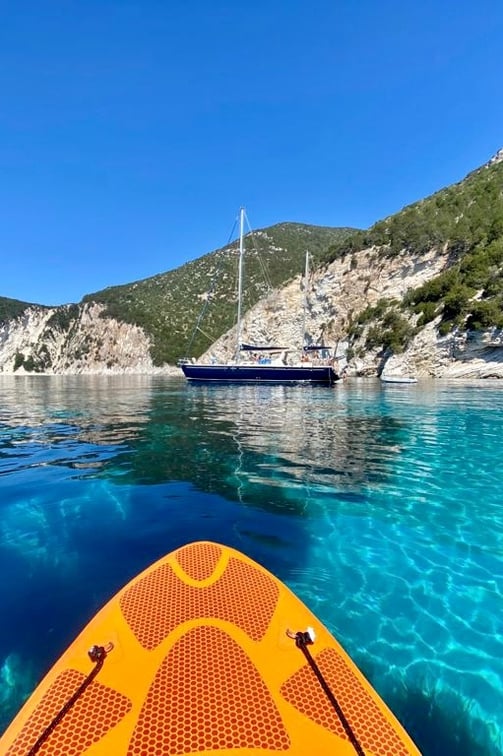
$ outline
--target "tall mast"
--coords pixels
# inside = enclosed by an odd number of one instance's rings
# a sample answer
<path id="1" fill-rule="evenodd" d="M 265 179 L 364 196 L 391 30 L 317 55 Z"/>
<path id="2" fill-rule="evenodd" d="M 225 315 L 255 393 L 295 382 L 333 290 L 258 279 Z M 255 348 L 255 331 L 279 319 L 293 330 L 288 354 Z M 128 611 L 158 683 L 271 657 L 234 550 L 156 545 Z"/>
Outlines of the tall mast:
<path id="1" fill-rule="evenodd" d="M 303 312 L 302 331 L 302 347 L 306 346 L 306 324 L 308 301 L 308 288 L 309 266 L 309 253 L 310 252 L 306 251 L 305 265 L 304 282 Z"/>
<path id="2" fill-rule="evenodd" d="M 244 215 L 245 213 L 244 208 L 240 208 L 240 229 L 239 252 L 238 279 L 238 299 L 237 322 L 237 333 L 236 356 L 237 361 L 240 361 L 241 334 L 242 322 L 241 324 L 242 312 L 242 290 L 243 268 L 244 246 Z"/>

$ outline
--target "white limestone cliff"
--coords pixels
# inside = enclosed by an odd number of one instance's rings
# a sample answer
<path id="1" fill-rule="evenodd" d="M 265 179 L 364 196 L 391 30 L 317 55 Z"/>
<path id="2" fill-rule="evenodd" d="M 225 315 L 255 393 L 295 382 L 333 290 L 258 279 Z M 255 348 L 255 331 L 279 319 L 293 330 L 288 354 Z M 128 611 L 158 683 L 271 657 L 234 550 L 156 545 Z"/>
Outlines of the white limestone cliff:
<path id="1" fill-rule="evenodd" d="M 51 308 L 30 307 L 18 318 L 0 325 L 0 372 L 5 373 L 41 372 L 50 374 L 131 373 L 152 373 L 157 371 L 152 362 L 149 351 L 150 341 L 141 328 L 102 316 L 103 305 L 91 303 L 76 308 L 78 313 L 67 328 L 62 328 L 50 321 L 58 310 Z M 25 370 L 26 364 L 31 369 Z"/>
<path id="2" fill-rule="evenodd" d="M 30 307 L 19 318 L 0 325 L 0 373 L 38 372 L 63 374 L 94 373 L 180 373 L 175 366 L 155 367 L 150 356 L 150 340 L 142 328 L 103 316 L 103 306 L 95 303 L 74 306 L 73 316 L 65 326 L 58 327 L 57 308 Z M 359 313 L 383 299 L 401 300 L 409 289 L 417 287 L 439 274 L 449 264 L 445 250 L 431 250 L 426 256 L 405 254 L 390 258 L 379 254 L 379 249 L 371 248 L 347 256 L 311 274 L 309 284 L 309 305 L 305 323 L 308 342 L 342 346 L 346 341 L 349 327 Z M 503 377 L 503 335 L 494 331 L 476 334 L 461 333 L 440 337 L 435 320 L 420 330 L 402 354 L 384 356 L 378 351 L 362 350 L 363 338 L 348 366 L 350 375 L 374 375 L 382 373 L 426 377 L 449 377 L 470 378 Z M 245 315 L 241 338 L 243 342 L 270 344 L 289 347 L 302 345 L 303 323 L 303 279 L 299 276 L 284 287 L 273 291 Z M 205 355 L 208 360 L 212 357 L 227 359 L 235 353 L 236 334 L 233 328 L 218 340 Z"/>
<path id="3" fill-rule="evenodd" d="M 448 257 L 445 251 L 432 250 L 426 255 L 402 255 L 391 258 L 380 255 L 378 249 L 366 249 L 340 260 L 336 260 L 325 268 L 312 274 L 310 282 L 310 303 L 306 320 L 307 338 L 312 343 L 322 343 L 335 346 L 345 341 L 350 322 L 368 306 L 374 306 L 381 298 L 401 300 L 409 289 L 418 287 L 438 274 L 447 266 Z M 398 375 L 413 375 L 417 377 L 451 377 L 470 378 L 503 377 L 503 337 L 497 332 L 480 333 L 475 339 L 469 334 L 463 333 L 441 337 L 437 332 L 438 320 L 427 325 L 414 337 L 403 354 L 384 357 L 377 351 L 368 351 L 361 357 L 351 359 L 348 366 L 350 375 L 376 375 L 383 371 Z M 298 277 L 282 289 L 274 291 L 245 315 L 241 340 L 245 343 L 288 345 L 302 345 L 302 279 Z M 232 329 L 217 341 L 205 355 L 206 359 L 213 357 L 227 359 L 236 352 L 236 330 Z"/>

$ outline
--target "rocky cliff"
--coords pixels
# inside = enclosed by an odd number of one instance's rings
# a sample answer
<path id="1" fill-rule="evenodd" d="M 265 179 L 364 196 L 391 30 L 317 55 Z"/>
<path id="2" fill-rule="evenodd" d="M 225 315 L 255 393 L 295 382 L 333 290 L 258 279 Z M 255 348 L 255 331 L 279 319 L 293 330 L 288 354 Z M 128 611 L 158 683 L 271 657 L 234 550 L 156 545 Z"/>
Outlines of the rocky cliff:
<path id="1" fill-rule="evenodd" d="M 346 351 L 351 324 L 361 312 L 383 300 L 400 302 L 408 290 L 417 287 L 434 278 L 449 265 L 448 252 L 432 249 L 428 254 L 414 255 L 403 254 L 394 258 L 379 257 L 378 249 L 366 249 L 342 260 L 338 260 L 311 275 L 308 286 L 309 292 L 305 326 L 308 343 L 323 343 L 336 346 L 340 355 Z M 468 378 L 503 377 L 503 334 L 495 329 L 475 334 L 461 331 L 442 337 L 438 335 L 439 317 L 418 331 L 402 354 L 383 353 L 381 349 L 365 349 L 365 328 L 348 353 L 348 375 L 368 376 L 381 374 L 412 375 L 417 377 Z M 303 314 L 303 279 L 299 276 L 287 286 L 272 293 L 253 308 L 244 318 L 241 340 L 245 343 L 274 343 L 281 345 L 302 344 Z M 226 359 L 236 352 L 236 330 L 232 329 L 214 344 L 202 358 L 208 360 L 214 357 Z M 413 328 L 418 319 L 411 315 L 410 322 Z"/>
<path id="2" fill-rule="evenodd" d="M 149 350 L 150 342 L 144 331 L 136 326 L 120 322 L 111 318 L 102 318 L 103 306 L 93 303 L 82 305 L 71 305 L 55 308 L 30 307 L 19 317 L 3 323 L 0 327 L 0 373 L 49 373 L 66 374 L 116 372 L 155 372 Z"/>
<path id="3" fill-rule="evenodd" d="M 322 343 L 338 346 L 339 355 L 346 353 L 351 325 L 361 312 L 383 300 L 400 302 L 408 290 L 417 287 L 438 275 L 448 264 L 447 252 L 432 250 L 427 254 L 413 256 L 404 254 L 394 258 L 379 257 L 379 250 L 370 248 L 336 261 L 310 275 L 308 286 L 308 305 L 305 315 L 303 307 L 305 280 L 298 276 L 285 287 L 273 291 L 246 314 L 243 323 L 242 342 L 301 347 L 304 324 L 308 343 Z M 142 328 L 103 316 L 104 308 L 101 304 L 88 303 L 55 308 L 30 307 L 19 317 L 0 325 L 0 373 L 50 373 L 58 374 L 179 372 L 174 366 L 155 367 L 150 356 L 150 339 Z M 382 349 L 364 349 L 366 329 L 353 341 L 348 360 L 348 375 L 376 375 L 382 373 L 428 377 L 447 377 L 470 378 L 503 377 L 503 336 L 494 329 L 474 334 L 458 332 L 440 338 L 435 320 L 416 333 L 402 354 L 383 354 Z M 236 333 L 233 328 L 214 343 L 203 358 L 227 359 L 235 353 Z"/>
<path id="4" fill-rule="evenodd" d="M 503 377 L 503 149 L 485 165 L 469 174 L 465 179 L 374 224 L 368 231 L 321 228 L 296 224 L 280 224 L 253 234 L 254 247 L 247 259 L 246 276 L 253 282 L 262 266 L 275 271 L 271 292 L 264 297 L 265 285 L 245 301 L 250 308 L 242 323 L 241 342 L 301 348 L 305 331 L 307 343 L 335 346 L 350 375 L 388 374 L 469 378 Z M 236 353 L 236 329 L 228 331 L 235 309 L 234 275 L 235 245 L 230 245 L 167 273 L 86 296 L 81 304 L 49 308 L 0 297 L 0 373 L 180 372 L 173 365 L 189 340 L 195 356 L 214 341 L 202 359 L 228 359 Z M 307 282 L 299 275 L 306 247 L 316 249 L 314 269 Z M 193 330 L 202 303 L 212 316 Z"/>
<path id="5" fill-rule="evenodd" d="M 322 343 L 338 346 L 339 355 L 346 353 L 351 325 L 361 312 L 383 300 L 400 302 L 408 290 L 417 287 L 438 275 L 448 264 L 447 252 L 432 250 L 427 254 L 413 256 L 404 254 L 394 258 L 379 257 L 378 249 L 366 249 L 333 263 L 311 274 L 308 284 L 308 305 L 305 315 L 303 307 L 305 280 L 298 276 L 285 287 L 273 291 L 245 315 L 241 341 L 262 344 L 276 343 L 281 346 L 301 346 L 304 324 L 308 343 Z M 150 356 L 150 339 L 142 328 L 103 316 L 104 308 L 101 304 L 88 303 L 55 308 L 30 307 L 19 317 L 0 325 L 0 373 L 134 373 L 179 372 L 174 366 L 155 367 Z M 382 373 L 428 377 L 448 377 L 471 378 L 503 377 L 503 336 L 494 329 L 474 334 L 462 331 L 442 337 L 437 334 L 438 318 L 418 331 L 401 354 L 383 354 L 382 349 L 365 349 L 365 329 L 353 342 L 348 355 L 348 374 L 353 375 L 374 375 Z M 214 343 L 203 358 L 227 359 L 235 353 L 236 333 L 233 328 Z"/>

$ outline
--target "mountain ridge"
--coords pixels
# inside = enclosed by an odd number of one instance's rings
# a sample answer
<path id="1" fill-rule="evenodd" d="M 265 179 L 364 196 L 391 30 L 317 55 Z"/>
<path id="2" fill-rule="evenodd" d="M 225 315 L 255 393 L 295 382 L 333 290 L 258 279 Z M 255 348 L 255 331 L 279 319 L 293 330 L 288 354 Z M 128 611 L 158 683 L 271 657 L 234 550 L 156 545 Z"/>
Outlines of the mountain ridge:
<path id="1" fill-rule="evenodd" d="M 281 317 L 291 324 L 298 321 L 293 308 L 298 308 L 304 253 L 308 242 L 314 260 L 313 287 L 310 309 L 312 338 L 346 342 L 351 371 L 355 374 L 376 374 L 411 350 L 422 332 L 441 349 L 445 339 L 476 343 L 475 334 L 490 334 L 491 343 L 497 344 L 503 323 L 503 150 L 499 150 L 489 161 L 460 180 L 374 224 L 368 230 L 334 229 L 285 222 L 253 232 L 253 241 L 247 273 L 258 289 L 244 301 L 246 313 L 260 312 L 261 322 L 251 328 L 266 337 L 282 331 L 275 302 L 286 301 Z M 27 368 L 52 371 L 54 364 L 41 358 L 41 346 L 51 341 L 51 328 L 68 335 L 79 329 L 84 311 L 88 330 L 86 341 L 95 358 L 100 351 L 94 343 L 88 316 L 105 319 L 111 328 L 126 324 L 142 333 L 152 361 L 151 369 L 175 362 L 181 355 L 203 305 L 211 298 L 213 312 L 192 341 L 193 356 L 215 349 L 225 356 L 234 317 L 234 276 L 229 265 L 237 247 L 235 242 L 166 273 L 85 296 L 79 305 L 66 305 L 47 313 L 39 345 L 27 344 L 21 358 L 7 353 L 8 333 L 16 325 L 20 345 L 23 313 L 17 300 L 9 300 L 18 315 L 6 319 L 0 327 L 0 368 L 7 372 Z M 432 357 L 428 368 L 417 353 L 409 367 L 432 375 L 445 373 L 446 362 Z M 264 255 L 270 275 L 270 288 L 258 283 L 259 261 Z M 108 369 L 128 369 L 132 366 L 115 360 L 113 348 L 104 363 Z M 80 362 L 77 370 L 105 369 L 101 361 Z M 222 273 L 223 285 L 212 284 L 217 272 Z M 148 369 L 142 352 L 142 369 Z M 422 347 L 432 355 L 435 348 Z M 71 354 L 66 368 L 71 371 Z"/>

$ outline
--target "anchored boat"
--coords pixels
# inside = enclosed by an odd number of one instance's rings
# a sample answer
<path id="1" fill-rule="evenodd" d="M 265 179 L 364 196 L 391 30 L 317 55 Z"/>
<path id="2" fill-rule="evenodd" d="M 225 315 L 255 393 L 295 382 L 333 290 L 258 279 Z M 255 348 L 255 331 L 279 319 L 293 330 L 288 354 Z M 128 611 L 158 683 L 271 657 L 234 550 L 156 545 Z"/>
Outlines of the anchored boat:
<path id="1" fill-rule="evenodd" d="M 253 345 L 241 343 L 242 329 L 242 308 L 245 210 L 241 207 L 240 214 L 238 281 L 238 300 L 235 356 L 230 361 L 205 363 L 188 359 L 178 362 L 187 380 L 204 382 L 208 381 L 250 383 L 262 382 L 275 383 L 293 383 L 302 382 L 331 385 L 340 378 L 334 360 L 332 350 L 325 346 L 303 344 L 301 358 L 292 362 L 289 348 L 275 345 Z M 306 255 L 305 291 L 304 302 L 304 338 L 305 336 L 305 314 L 307 306 L 307 286 L 310 256 Z"/>
<path id="2" fill-rule="evenodd" d="M 414 384 L 418 383 L 417 378 L 413 377 L 394 375 L 381 375 L 380 378 L 381 382 L 385 383 L 394 384 Z"/>

